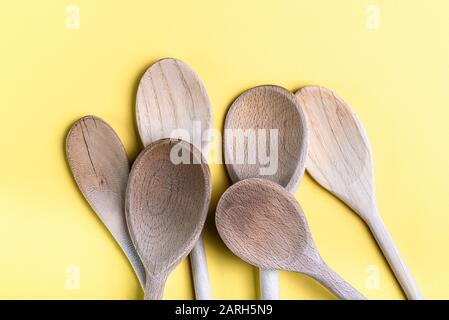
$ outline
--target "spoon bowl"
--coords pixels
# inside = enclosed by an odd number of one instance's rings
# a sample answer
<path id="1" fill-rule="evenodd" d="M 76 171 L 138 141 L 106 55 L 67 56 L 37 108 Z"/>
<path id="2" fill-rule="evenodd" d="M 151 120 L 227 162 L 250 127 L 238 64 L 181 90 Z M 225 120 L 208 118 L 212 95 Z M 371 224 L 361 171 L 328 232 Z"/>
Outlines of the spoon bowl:
<path id="1" fill-rule="evenodd" d="M 279 186 L 273 183 L 268 183 L 261 179 L 251 178 L 232 185 L 221 198 L 218 204 L 216 214 L 216 225 L 222 239 L 231 250 L 248 263 L 264 269 L 279 269 L 292 271 L 299 256 L 306 254 L 313 248 L 313 244 L 308 227 L 301 209 L 294 197 Z"/>
<path id="2" fill-rule="evenodd" d="M 138 129 L 143 145 L 146 146 L 160 139 L 171 138 L 180 138 L 191 143 L 202 152 L 205 158 L 208 154 L 211 146 L 211 131 L 212 125 L 211 104 L 203 83 L 196 73 L 187 65 L 178 59 L 166 58 L 158 61 L 150 66 L 141 78 L 137 91 L 136 102 L 136 117 Z"/>
<path id="3" fill-rule="evenodd" d="M 307 156 L 308 134 L 306 118 L 298 102 L 292 93 L 282 87 L 270 85 L 264 85 L 247 90 L 236 99 L 228 111 L 225 122 L 224 153 L 227 170 L 232 181 L 237 182 L 248 178 L 261 177 L 276 182 L 294 193 L 305 171 L 305 163 Z M 270 159 L 277 162 L 275 170 L 271 172 L 266 170 L 267 164 L 261 161 L 268 153 L 277 157 Z M 245 158 L 238 159 L 244 149 Z"/>
<path id="4" fill-rule="evenodd" d="M 310 133 L 309 137 L 310 141 L 307 166 L 308 171 L 314 179 L 327 189 L 334 193 L 365 219 L 369 218 L 373 213 L 369 209 L 375 209 L 375 200 L 373 178 L 373 167 L 371 150 L 367 136 L 361 123 L 345 102 L 333 92 L 321 87 L 305 87 L 297 92 L 296 96 L 306 112 L 309 123 Z"/>
<path id="5" fill-rule="evenodd" d="M 277 269 L 298 272 L 311 276 L 328 288 L 341 299 L 363 299 L 365 298 L 328 267 L 321 258 L 315 246 L 303 212 L 299 204 L 291 193 L 279 185 L 265 179 L 251 178 L 232 185 L 223 195 L 219 201 L 216 212 L 216 223 L 220 236 L 231 251 L 245 261 L 262 269 Z"/>
<path id="6" fill-rule="evenodd" d="M 191 250 L 199 237 L 207 215 L 211 193 L 211 184 L 209 170 L 199 152 L 189 143 L 179 140 L 162 139 L 148 146 L 138 157 L 132 167 L 126 192 L 126 216 L 132 240 L 147 272 L 145 299 L 162 299 L 163 289 L 167 277 L 174 268 Z M 189 163 L 179 163 L 178 153 L 186 154 Z"/>

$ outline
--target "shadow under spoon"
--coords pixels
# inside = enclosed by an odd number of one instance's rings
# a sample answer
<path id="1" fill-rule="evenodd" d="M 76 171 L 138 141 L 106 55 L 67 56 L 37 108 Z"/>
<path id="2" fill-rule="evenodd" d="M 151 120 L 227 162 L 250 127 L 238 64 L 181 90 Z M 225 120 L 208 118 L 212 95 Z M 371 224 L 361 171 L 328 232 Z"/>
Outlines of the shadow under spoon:
<path id="1" fill-rule="evenodd" d="M 264 178 L 277 183 L 294 194 L 304 173 L 308 146 L 308 134 L 306 118 L 298 102 L 290 91 L 278 86 L 265 85 L 250 89 L 241 94 L 232 104 L 226 116 L 225 125 L 224 148 L 225 162 L 230 178 L 234 183 L 248 178 Z M 279 300 L 279 285 L 278 274 L 276 270 L 260 269 L 260 282 L 261 298 L 265 300 Z M 244 134 L 249 134 L 246 144 Z"/>
<path id="2" fill-rule="evenodd" d="M 374 188 L 373 175 L 373 160 L 368 139 L 362 124 L 346 102 L 329 89 L 313 86 L 303 88 L 296 92 L 296 96 L 306 112 L 309 123 L 310 135 L 310 141 L 307 170 L 317 182 L 344 202 L 358 214 L 368 225 L 383 252 L 404 292 L 409 299 L 423 299 L 422 295 L 412 275 L 408 269 L 397 248 L 378 213 Z"/>
<path id="3" fill-rule="evenodd" d="M 150 145 L 142 151 L 132 167 L 126 192 L 125 206 L 126 218 L 131 237 L 138 253 L 145 267 L 146 272 L 145 299 L 157 300 L 162 298 L 166 280 L 171 271 L 187 256 L 200 236 L 209 208 L 211 193 L 211 181 L 208 167 L 198 150 L 185 141 L 179 140 L 162 139 Z M 190 164 L 178 163 L 177 154 L 186 155 L 187 159 L 193 159 Z"/>
<path id="4" fill-rule="evenodd" d="M 94 116 L 87 116 L 80 119 L 73 124 L 66 138 L 66 152 L 69 165 L 75 180 L 80 190 L 89 204 L 120 246 L 130 262 L 135 271 L 140 283 L 144 288 L 145 280 L 145 273 L 144 268 L 131 241 L 125 219 L 124 205 L 125 193 L 130 168 L 130 164 L 124 148 L 120 140 L 112 128 L 103 120 Z"/>
<path id="5" fill-rule="evenodd" d="M 222 239 L 231 251 L 245 261 L 260 268 L 291 271 L 305 274 L 315 279 L 326 287 L 341 299 L 352 300 L 365 300 L 366 298 L 334 272 L 322 259 L 315 246 L 302 209 L 292 194 L 279 185 L 268 180 L 256 178 L 251 178 L 232 185 L 223 195 L 219 201 L 216 212 L 216 225 Z"/>

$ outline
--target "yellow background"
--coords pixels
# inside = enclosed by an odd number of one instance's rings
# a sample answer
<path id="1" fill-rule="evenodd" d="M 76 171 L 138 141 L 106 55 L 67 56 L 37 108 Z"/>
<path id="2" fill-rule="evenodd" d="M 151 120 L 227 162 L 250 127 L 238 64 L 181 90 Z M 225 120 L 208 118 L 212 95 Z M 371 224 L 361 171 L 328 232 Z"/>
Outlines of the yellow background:
<path id="1" fill-rule="evenodd" d="M 68 128 L 79 117 L 89 114 L 99 115 L 113 126 L 123 141 L 130 157 L 134 159 L 141 148 L 134 123 L 134 99 L 139 78 L 150 63 L 167 56 L 179 58 L 191 66 L 204 81 L 213 105 L 214 126 L 221 130 L 227 109 L 235 97 L 244 90 L 259 84 L 277 84 L 294 91 L 304 85 L 316 84 L 331 88 L 349 102 L 366 127 L 373 149 L 379 210 L 426 298 L 449 298 L 449 150 L 448 146 L 449 94 L 449 2 L 445 0 L 421 1 L 398 0 L 222 1 L 109 1 L 104 0 L 30 1 L 1 1 L 0 9 L 0 298 L 87 298 L 140 299 L 142 294 L 133 272 L 124 255 L 82 197 L 73 181 L 65 159 L 64 142 Z M 359 218 L 306 175 L 296 195 L 305 211 L 318 248 L 327 263 L 369 298 L 399 299 L 403 296 L 372 237 Z M 214 227 L 212 207 L 205 237 L 213 294 L 216 299 L 257 299 L 257 270 L 232 255 L 221 242 Z M 282 299 L 333 299 L 332 295 L 314 281 L 297 274 L 281 273 Z M 193 299 L 189 263 L 185 261 L 170 275 L 165 292 L 165 299 Z M 211 167 L 213 178 L 213 206 L 230 182 L 222 165 Z M 80 30 L 66 30 L 66 8 L 71 2 L 80 8 Z M 80 290 L 66 289 L 67 268 L 72 265 L 80 267 Z M 373 16 L 367 7 L 371 4 L 378 5 L 380 12 L 380 30 L 366 28 Z M 371 271 L 377 268 L 380 273 L 380 288 L 369 287 Z"/>

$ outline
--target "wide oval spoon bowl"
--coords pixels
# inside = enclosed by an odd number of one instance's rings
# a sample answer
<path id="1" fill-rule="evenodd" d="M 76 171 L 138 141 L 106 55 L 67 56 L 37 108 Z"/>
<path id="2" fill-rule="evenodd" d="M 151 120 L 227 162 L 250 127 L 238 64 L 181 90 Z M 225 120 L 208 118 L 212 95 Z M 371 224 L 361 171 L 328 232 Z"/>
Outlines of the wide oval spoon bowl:
<path id="1" fill-rule="evenodd" d="M 199 237 L 205 222 L 209 206 L 211 194 L 211 183 L 209 170 L 202 157 L 200 152 L 189 143 L 179 140 L 162 139 L 148 146 L 138 157 L 132 167 L 126 192 L 126 217 L 132 240 L 145 267 L 147 276 L 145 290 L 145 299 L 162 299 L 165 282 L 169 274 L 191 250 Z"/>
<path id="2" fill-rule="evenodd" d="M 245 179 L 258 177 L 267 179 L 277 183 L 286 188 L 291 192 L 295 192 L 304 173 L 308 146 L 308 135 L 307 122 L 301 106 L 290 91 L 278 86 L 264 85 L 247 90 L 237 98 L 231 106 L 227 114 L 224 126 L 224 153 L 227 170 L 232 181 L 237 182 Z M 260 269 L 260 286 L 261 298 L 265 300 L 279 300 L 279 284 L 278 275 L 275 270 L 266 270 Z"/>
<path id="3" fill-rule="evenodd" d="M 302 209 L 292 194 L 279 185 L 265 179 L 251 178 L 232 185 L 222 196 L 219 201 L 216 212 L 216 226 L 221 237 L 230 250 L 246 262 L 263 269 L 277 269 L 298 272 L 311 276 L 325 286 L 341 299 L 365 299 L 362 295 L 327 266 L 317 251 L 311 235 Z"/>
<path id="4" fill-rule="evenodd" d="M 211 104 L 204 85 L 200 78 L 188 65 L 177 59 L 167 58 L 158 61 L 150 66 L 143 75 L 138 86 L 136 101 L 136 118 L 138 130 L 144 147 L 160 139 L 171 138 L 179 138 L 192 144 L 201 151 L 206 159 L 211 146 L 211 130 L 212 126 Z"/>
<path id="5" fill-rule="evenodd" d="M 292 93 L 282 87 L 271 85 L 264 85 L 247 90 L 237 98 L 231 106 L 226 116 L 224 127 L 225 131 L 224 140 L 224 153 L 227 170 L 232 181 L 237 182 L 249 178 L 260 177 L 277 183 L 291 191 L 295 191 L 304 173 L 307 156 L 308 134 L 306 118 L 300 105 Z"/>
<path id="6" fill-rule="evenodd" d="M 402 288 L 409 299 L 422 299 L 422 295 L 411 273 L 408 269 L 387 229 L 378 213 L 373 178 L 373 162 L 368 137 L 360 121 L 345 101 L 330 90 L 322 87 L 311 86 L 300 89 L 296 94 L 297 99 L 305 109 L 309 123 L 310 133 L 310 144 L 307 170 L 317 182 L 344 202 L 351 208 L 367 223 L 383 252 Z"/>
<path id="7" fill-rule="evenodd" d="M 196 73 L 186 64 L 179 60 L 171 58 L 166 58 L 156 62 L 147 69 L 140 81 L 137 92 L 136 101 L 136 119 L 138 129 L 142 142 L 145 147 L 151 143 L 163 138 L 178 138 L 191 143 L 201 151 L 207 160 L 211 145 L 213 128 L 210 101 L 203 83 Z M 190 255 L 196 299 L 203 300 L 212 298 L 205 251 L 201 236 Z"/>
<path id="8" fill-rule="evenodd" d="M 66 153 L 70 169 L 79 188 L 87 201 L 100 219 L 118 243 L 126 255 L 134 269 L 143 288 L 145 284 L 145 273 L 144 268 L 137 254 L 130 238 L 125 218 L 124 207 L 125 192 L 130 168 L 130 164 L 124 148 L 116 133 L 104 120 L 94 116 L 87 116 L 80 119 L 73 124 L 66 138 Z"/>

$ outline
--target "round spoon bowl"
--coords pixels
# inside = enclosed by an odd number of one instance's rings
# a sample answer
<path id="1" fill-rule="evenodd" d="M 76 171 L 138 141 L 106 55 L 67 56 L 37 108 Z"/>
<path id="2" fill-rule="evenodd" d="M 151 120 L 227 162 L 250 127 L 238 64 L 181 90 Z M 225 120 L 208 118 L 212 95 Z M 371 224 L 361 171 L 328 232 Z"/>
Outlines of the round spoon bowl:
<path id="1" fill-rule="evenodd" d="M 149 146 L 140 154 L 132 168 L 128 185 L 126 201 L 126 212 L 131 233 L 139 254 L 143 255 L 145 265 L 154 265 L 153 273 L 157 274 L 161 271 L 160 267 L 174 264 L 173 258 L 184 254 L 192 243 L 192 239 L 198 235 L 197 230 L 202 228 L 208 208 L 207 204 L 210 198 L 210 185 L 209 172 L 207 166 L 198 162 L 194 164 L 175 164 L 171 159 L 171 151 L 176 145 L 184 152 L 191 152 L 191 145 L 185 142 L 164 139 Z M 151 255 L 143 254 L 150 249 Z M 202 159 L 194 158 L 198 161 Z"/>
<path id="2" fill-rule="evenodd" d="M 298 255 L 308 248 L 312 242 L 306 221 L 301 208 L 298 203 L 290 193 L 277 184 L 264 179 L 251 178 L 239 182 L 233 185 L 224 193 L 219 202 L 216 211 L 216 223 L 220 236 L 231 251 L 250 264 L 266 269 L 277 269 L 290 270 Z"/>
<path id="3" fill-rule="evenodd" d="M 211 145 L 211 131 L 212 125 L 211 104 L 203 83 L 196 73 L 182 61 L 171 58 L 166 58 L 158 61 L 150 66 L 143 75 L 138 86 L 136 101 L 136 119 L 139 133 L 144 147 L 160 139 L 171 138 L 178 138 L 189 142 L 202 151 L 203 155 L 207 158 Z"/>
<path id="4" fill-rule="evenodd" d="M 270 85 L 266 85 L 253 88 L 246 91 L 235 100 L 227 114 L 225 122 L 224 153 L 228 172 L 233 182 L 240 181 L 249 178 L 263 178 L 273 181 L 290 190 L 296 189 L 304 172 L 307 153 L 308 138 L 306 118 L 298 102 L 292 93 L 281 87 Z M 270 165 L 274 165 L 274 170 L 265 170 L 268 166 L 266 157 L 269 157 Z M 245 153 L 245 158 L 240 157 Z"/>
<path id="5" fill-rule="evenodd" d="M 147 282 L 146 297 L 153 298 L 160 298 L 165 280 L 169 273 L 192 249 L 201 232 L 207 215 L 211 192 L 211 184 L 209 170 L 202 157 L 200 152 L 189 143 L 179 140 L 162 139 L 148 146 L 139 156 L 132 167 L 126 192 L 126 215 L 131 237 L 138 253 L 147 271 Z M 189 162 L 179 163 L 181 155 L 188 155 L 182 159 Z M 157 279 L 157 284 L 150 284 Z"/>

